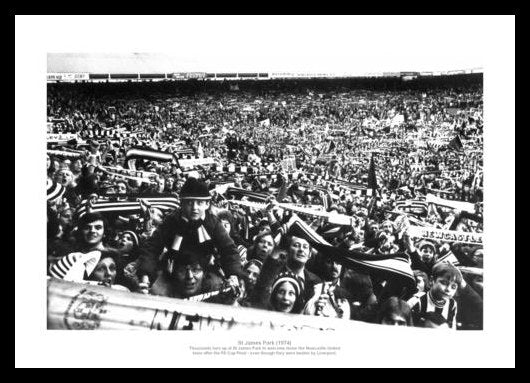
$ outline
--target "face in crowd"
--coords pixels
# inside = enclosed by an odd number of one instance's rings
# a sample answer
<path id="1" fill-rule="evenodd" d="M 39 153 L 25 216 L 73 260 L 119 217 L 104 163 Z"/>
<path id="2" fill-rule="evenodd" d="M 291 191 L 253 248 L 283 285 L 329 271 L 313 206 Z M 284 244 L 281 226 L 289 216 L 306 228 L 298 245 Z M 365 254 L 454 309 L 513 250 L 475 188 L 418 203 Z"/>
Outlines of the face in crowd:
<path id="1" fill-rule="evenodd" d="M 389 235 L 391 235 L 393 232 L 393 227 L 391 223 L 387 221 L 382 224 L 381 229 L 383 232 Z"/>
<path id="2" fill-rule="evenodd" d="M 418 290 L 418 292 L 425 292 L 426 290 L 426 284 L 424 279 L 419 275 L 415 275 L 416 286 Z"/>
<path id="3" fill-rule="evenodd" d="M 432 247 L 430 246 L 424 246 L 420 248 L 419 253 L 421 261 L 426 264 L 431 264 L 434 259 L 434 251 Z"/>
<path id="4" fill-rule="evenodd" d="M 227 233 L 230 233 L 231 231 L 231 222 L 230 224 L 229 220 L 225 219 L 221 219 L 221 222 Z"/>
<path id="5" fill-rule="evenodd" d="M 245 268 L 246 276 L 247 276 L 246 280 L 247 284 L 247 290 L 251 291 L 250 290 L 255 287 L 255 286 L 260 274 L 260 269 L 257 265 L 253 264 L 251 264 Z"/>
<path id="6" fill-rule="evenodd" d="M 69 185 L 73 182 L 74 178 L 72 172 L 68 169 L 61 169 L 56 173 L 55 177 L 55 181 L 65 187 Z"/>
<path id="7" fill-rule="evenodd" d="M 74 161 L 72 165 L 72 170 L 77 173 L 81 172 L 83 164 L 81 160 L 79 159 L 78 159 Z"/>
<path id="8" fill-rule="evenodd" d="M 446 301 L 453 298 L 458 288 L 458 284 L 456 280 L 452 279 L 447 276 L 441 276 L 431 281 L 432 286 L 431 287 L 431 293 L 434 300 L 439 301 L 445 300 Z"/>
<path id="9" fill-rule="evenodd" d="M 324 260 L 324 276 L 327 281 L 335 281 L 339 279 L 342 271 L 342 265 L 336 262 L 332 260 L 332 258 L 328 257 Z"/>
<path id="10" fill-rule="evenodd" d="M 66 227 L 67 226 L 71 226 L 73 219 L 73 214 L 74 216 L 72 209 L 67 208 L 62 210 L 59 217 L 61 224 Z"/>
<path id="11" fill-rule="evenodd" d="M 190 265 L 181 265 L 177 266 L 174 272 L 176 283 L 177 290 L 182 296 L 187 297 L 193 296 L 199 294 L 202 288 L 202 284 L 204 277 L 204 270 L 199 263 L 195 263 Z"/>
<path id="12" fill-rule="evenodd" d="M 126 194 L 127 192 L 127 185 L 123 182 L 119 182 L 117 185 L 117 193 L 120 194 Z"/>
<path id="13" fill-rule="evenodd" d="M 84 227 L 82 228 L 82 232 L 84 243 L 92 247 L 98 246 L 102 243 L 104 234 L 104 224 L 102 220 L 98 220 L 89 223 Z"/>
<path id="14" fill-rule="evenodd" d="M 91 275 L 91 279 L 96 281 L 103 282 L 103 284 L 110 286 L 110 285 L 114 285 L 117 273 L 117 269 L 115 261 L 109 257 L 101 259 Z"/>
<path id="15" fill-rule="evenodd" d="M 479 249 L 475 250 L 472 256 L 473 263 L 474 261 L 476 265 L 476 267 L 483 268 L 483 249 Z"/>
<path id="16" fill-rule="evenodd" d="M 310 258 L 311 254 L 311 249 L 310 245 L 307 240 L 293 236 L 291 240 L 290 245 L 288 251 L 288 258 L 290 261 L 304 266 Z"/>
<path id="17" fill-rule="evenodd" d="M 182 212 L 184 216 L 188 219 L 192 221 L 203 219 L 207 210 L 209 206 L 209 201 L 205 200 L 187 199 L 182 200 Z"/>
<path id="18" fill-rule="evenodd" d="M 297 299 L 295 287 L 289 282 L 283 282 L 276 288 L 274 294 L 272 298 L 273 305 L 276 310 L 282 312 L 287 313 L 291 312 Z"/>
<path id="19" fill-rule="evenodd" d="M 272 235 L 265 235 L 259 239 L 256 245 L 256 254 L 259 258 L 264 259 L 272 254 L 273 251 L 275 246 L 274 241 Z"/>
<path id="20" fill-rule="evenodd" d="M 126 253 L 130 251 L 134 248 L 134 241 L 132 235 L 129 233 L 122 233 L 119 238 L 118 241 L 118 248 Z"/>
<path id="21" fill-rule="evenodd" d="M 166 179 L 166 189 L 169 191 L 173 190 L 174 184 L 174 179 L 170 177 Z"/>
<path id="22" fill-rule="evenodd" d="M 165 187 L 165 179 L 161 177 L 160 176 L 157 180 L 157 191 L 161 193 L 164 191 Z"/>

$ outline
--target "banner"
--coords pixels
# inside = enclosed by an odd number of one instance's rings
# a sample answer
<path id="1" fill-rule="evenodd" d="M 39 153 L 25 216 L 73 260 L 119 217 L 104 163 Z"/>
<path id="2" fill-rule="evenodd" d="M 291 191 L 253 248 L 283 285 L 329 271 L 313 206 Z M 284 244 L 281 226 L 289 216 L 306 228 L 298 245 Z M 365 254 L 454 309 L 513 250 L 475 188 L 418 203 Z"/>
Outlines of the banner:
<path id="1" fill-rule="evenodd" d="M 81 158 L 83 155 L 83 153 L 72 152 L 68 151 L 54 150 L 47 150 L 47 154 L 52 155 L 69 158 L 78 159 L 76 158 Z"/>
<path id="2" fill-rule="evenodd" d="M 186 159 L 179 159 L 178 163 L 181 168 L 191 168 L 199 165 L 216 164 L 218 164 L 216 160 L 210 157 L 206 158 Z"/>
<path id="3" fill-rule="evenodd" d="M 439 229 L 428 227 L 410 226 L 408 229 L 408 233 L 411 238 L 419 238 L 440 241 L 464 243 L 476 245 L 483 245 L 483 233 L 465 232 Z"/>
<path id="4" fill-rule="evenodd" d="M 434 203 L 434 204 L 448 207 L 459 210 L 464 211 L 471 213 L 475 213 L 475 207 L 473 203 L 459 201 L 449 200 L 444 199 L 436 196 L 432 194 L 427 194 L 426 199 L 426 203 Z"/>
<path id="5" fill-rule="evenodd" d="M 67 142 L 73 140 L 78 140 L 79 138 L 77 134 L 65 133 L 61 134 L 47 134 L 46 139 L 47 142 Z"/>
<path id="6" fill-rule="evenodd" d="M 137 182 L 150 184 L 151 183 L 155 183 L 158 176 L 156 173 L 141 171 L 137 171 L 129 169 L 124 169 L 100 166 L 99 168 L 107 174 L 117 177 L 133 180 L 137 181 Z"/>
<path id="7" fill-rule="evenodd" d="M 271 330 L 315 330 L 342 331 L 371 328 L 377 325 L 356 321 L 306 315 L 290 314 L 247 308 L 200 302 L 195 302 L 172 298 L 133 293 L 87 284 L 81 284 L 49 278 L 47 282 L 47 329 L 54 330 L 214 330 L 250 329 Z"/>

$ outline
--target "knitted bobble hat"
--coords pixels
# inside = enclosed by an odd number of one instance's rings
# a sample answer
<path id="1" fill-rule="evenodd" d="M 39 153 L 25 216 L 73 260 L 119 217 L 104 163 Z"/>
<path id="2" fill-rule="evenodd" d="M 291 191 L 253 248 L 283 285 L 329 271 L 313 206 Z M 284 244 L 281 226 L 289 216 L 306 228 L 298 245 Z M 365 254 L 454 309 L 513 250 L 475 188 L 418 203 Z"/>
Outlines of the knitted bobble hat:
<path id="1" fill-rule="evenodd" d="M 297 277 L 293 273 L 289 272 L 281 272 L 276 278 L 273 283 L 271 291 L 273 291 L 274 292 L 276 288 L 280 286 L 282 283 L 287 282 L 291 283 L 295 289 L 297 299 L 299 297 L 301 292 L 301 288 L 300 283 Z"/>

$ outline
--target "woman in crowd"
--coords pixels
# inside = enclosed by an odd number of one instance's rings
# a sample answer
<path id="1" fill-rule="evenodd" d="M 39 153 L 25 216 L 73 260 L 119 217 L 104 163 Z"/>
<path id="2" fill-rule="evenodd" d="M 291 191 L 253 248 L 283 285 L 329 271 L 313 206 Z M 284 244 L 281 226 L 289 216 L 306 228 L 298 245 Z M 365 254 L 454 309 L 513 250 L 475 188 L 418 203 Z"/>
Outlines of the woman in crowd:
<path id="1" fill-rule="evenodd" d="M 268 309 L 274 311 L 286 313 L 300 313 L 303 307 L 303 302 L 301 298 L 301 287 L 298 279 L 294 274 L 287 272 L 278 274 L 272 285 Z"/>

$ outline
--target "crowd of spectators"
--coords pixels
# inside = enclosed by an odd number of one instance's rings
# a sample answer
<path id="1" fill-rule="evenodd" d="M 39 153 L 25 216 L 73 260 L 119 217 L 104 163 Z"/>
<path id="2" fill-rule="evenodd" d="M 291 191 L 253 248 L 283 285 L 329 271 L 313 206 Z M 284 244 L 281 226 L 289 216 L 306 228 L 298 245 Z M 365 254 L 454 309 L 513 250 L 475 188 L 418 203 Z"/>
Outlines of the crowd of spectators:
<path id="1" fill-rule="evenodd" d="M 483 94 L 481 78 L 458 82 L 437 80 L 434 84 L 382 87 L 368 82 L 353 86 L 350 81 L 302 82 L 277 81 L 243 82 L 236 87 L 221 83 L 210 85 L 194 82 L 178 87 L 177 83 L 73 84 L 49 84 L 47 104 L 48 127 L 47 188 L 48 268 L 50 277 L 85 283 L 94 283 L 138 294 L 150 294 L 291 313 L 395 325 L 460 329 L 482 329 L 483 263 L 482 236 Z"/>

